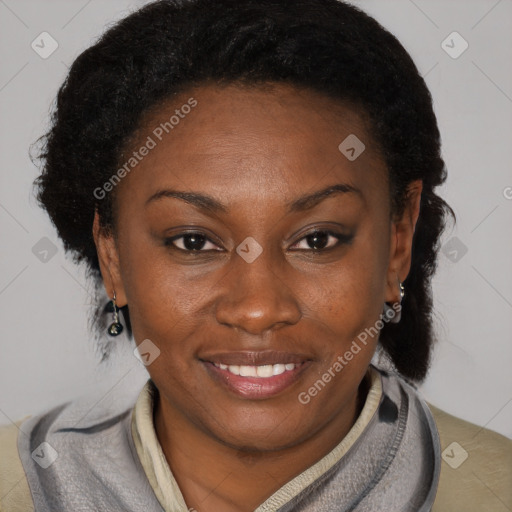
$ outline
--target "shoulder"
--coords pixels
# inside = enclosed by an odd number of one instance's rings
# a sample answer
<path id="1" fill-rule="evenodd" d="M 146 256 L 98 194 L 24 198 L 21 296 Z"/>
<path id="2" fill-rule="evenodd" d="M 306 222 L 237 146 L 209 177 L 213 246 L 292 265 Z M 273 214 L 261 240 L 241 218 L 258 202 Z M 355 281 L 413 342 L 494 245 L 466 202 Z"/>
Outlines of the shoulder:
<path id="1" fill-rule="evenodd" d="M 107 503 L 112 497 L 113 487 L 119 483 L 118 474 L 107 471 L 101 463 L 106 459 L 116 461 L 133 483 L 140 479 L 139 466 L 133 456 L 132 441 L 129 431 L 132 410 L 139 390 L 130 385 L 125 389 L 110 393 L 100 388 L 66 402 L 48 406 L 39 413 L 24 418 L 15 423 L 0 426 L 0 512 L 32 512 L 44 503 L 60 504 L 62 510 L 82 510 L 83 493 L 76 493 L 76 482 L 85 485 L 80 479 L 87 473 L 97 482 L 97 471 L 105 470 L 100 488 Z M 50 451 L 46 452 L 43 442 L 49 445 Z M 145 480 L 141 480 L 140 487 L 144 491 Z M 127 489 L 120 487 L 120 496 Z M 51 464 L 53 470 L 45 471 Z M 60 463 L 52 464 L 59 457 Z M 44 459 L 46 453 L 51 456 Z"/>
<path id="2" fill-rule="evenodd" d="M 27 480 L 18 452 L 18 436 L 24 434 L 20 434 L 20 426 L 27 417 L 9 425 L 4 425 L 0 426 L 0 512 L 32 512 L 34 508 Z"/>
<path id="3" fill-rule="evenodd" d="M 497 512 L 510 510 L 512 505 L 512 440 L 502 435 L 454 416 L 428 403 L 438 429 L 441 445 L 442 459 L 440 479 L 433 512 L 442 512 L 448 510 L 452 512 L 462 511 L 467 512 L 489 510 Z"/>

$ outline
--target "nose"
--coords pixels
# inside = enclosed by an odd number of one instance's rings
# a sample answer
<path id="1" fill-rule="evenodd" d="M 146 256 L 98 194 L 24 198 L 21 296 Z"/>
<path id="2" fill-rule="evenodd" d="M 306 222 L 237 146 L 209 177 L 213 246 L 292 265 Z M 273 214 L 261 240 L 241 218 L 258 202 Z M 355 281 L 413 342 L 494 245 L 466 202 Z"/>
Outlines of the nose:
<path id="1" fill-rule="evenodd" d="M 294 297 L 291 285 L 287 282 L 285 274 L 279 271 L 277 266 L 272 264 L 269 256 L 264 256 L 265 252 L 252 263 L 248 263 L 236 255 L 232 267 L 223 280 L 224 288 L 217 301 L 216 308 L 216 318 L 219 323 L 233 328 L 237 328 L 251 334 L 257 335 L 283 326 L 296 324 L 302 316 L 298 302 Z"/>

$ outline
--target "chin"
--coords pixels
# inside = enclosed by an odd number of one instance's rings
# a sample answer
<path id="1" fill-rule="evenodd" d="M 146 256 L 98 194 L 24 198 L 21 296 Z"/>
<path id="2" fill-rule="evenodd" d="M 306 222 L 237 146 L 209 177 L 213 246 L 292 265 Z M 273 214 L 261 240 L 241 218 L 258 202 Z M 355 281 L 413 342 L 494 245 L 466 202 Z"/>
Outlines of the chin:
<path id="1" fill-rule="evenodd" d="M 237 428 L 237 424 L 230 423 L 230 431 L 222 430 L 220 432 L 210 431 L 218 441 L 228 447 L 237 451 L 248 455 L 265 452 L 274 452 L 288 449 L 295 446 L 308 438 L 307 432 L 303 432 L 295 427 L 292 429 L 283 422 L 282 429 L 275 420 L 271 425 L 260 426 L 256 431 L 254 425 L 242 425 Z"/>

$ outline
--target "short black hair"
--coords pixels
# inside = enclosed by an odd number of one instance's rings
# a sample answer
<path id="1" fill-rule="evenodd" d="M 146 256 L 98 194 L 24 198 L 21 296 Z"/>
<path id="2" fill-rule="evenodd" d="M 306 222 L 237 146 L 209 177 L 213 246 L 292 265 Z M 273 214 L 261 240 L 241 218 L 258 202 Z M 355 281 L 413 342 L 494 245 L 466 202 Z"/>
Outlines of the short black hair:
<path id="1" fill-rule="evenodd" d="M 99 201 L 92 192 L 115 174 L 123 148 L 137 131 L 143 114 L 177 93 L 205 83 L 254 85 L 268 83 L 285 83 L 313 90 L 354 105 L 371 120 L 371 132 L 389 170 L 392 213 L 402 212 L 408 184 L 420 178 L 423 182 L 420 212 L 413 241 L 411 270 L 405 282 L 406 294 L 402 303 L 402 318 L 399 324 L 386 323 L 380 332 L 380 342 L 398 371 L 410 382 L 421 382 L 428 372 L 433 342 L 431 277 L 435 271 L 441 235 L 449 213 L 455 221 L 453 209 L 433 191 L 446 180 L 446 169 L 440 152 L 440 136 L 428 88 L 408 53 L 396 38 L 371 17 L 352 5 L 336 0 L 161 0 L 148 4 L 116 23 L 74 61 L 58 93 L 49 131 L 39 139 L 37 159 L 42 162 L 42 173 L 35 181 L 38 202 L 48 213 L 67 251 L 71 252 L 76 263 L 84 262 L 98 290 L 102 282 L 92 228 L 95 209 L 100 213 L 101 228 L 115 234 L 114 192 Z M 106 325 L 101 320 L 104 304 L 97 304 L 94 325 L 99 340 Z M 131 335 L 128 305 L 121 310 Z M 102 356 L 105 360 L 109 354 L 106 344 Z"/>

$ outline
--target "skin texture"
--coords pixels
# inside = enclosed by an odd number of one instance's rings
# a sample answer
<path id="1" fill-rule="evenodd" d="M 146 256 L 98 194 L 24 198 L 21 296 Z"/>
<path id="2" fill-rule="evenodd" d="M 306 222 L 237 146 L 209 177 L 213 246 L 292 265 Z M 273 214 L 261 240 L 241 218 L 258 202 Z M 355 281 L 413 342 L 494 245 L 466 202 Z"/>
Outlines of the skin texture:
<path id="1" fill-rule="evenodd" d="M 398 280 L 404 281 L 410 269 L 412 240 L 419 211 L 422 181 L 412 182 L 404 216 L 391 220 L 388 172 L 362 116 L 355 109 L 317 93 L 282 84 L 272 87 L 200 86 L 170 100 L 145 118 L 135 148 L 191 96 L 198 104 L 117 186 L 117 238 L 102 233 L 96 214 L 93 230 L 105 287 L 111 298 L 115 289 L 118 307 L 128 304 L 136 344 L 149 338 L 162 352 L 147 368 L 160 393 L 153 417 L 158 438 L 188 506 L 200 511 L 251 511 L 284 484 L 319 460 L 341 441 L 356 421 L 368 392 L 364 377 L 378 340 L 374 338 L 305 406 L 296 397 L 315 383 L 349 347 L 358 334 L 377 323 L 385 302 L 399 302 Z M 282 392 L 265 399 L 245 399 L 212 378 L 203 361 L 218 353 L 267 350 L 298 354 L 310 361 L 297 380 Z M 210 211 L 169 196 L 144 205 L 150 196 L 163 188 L 205 194 L 224 204 L 226 211 Z M 300 197 L 343 182 L 361 191 L 331 195 L 306 210 L 289 212 L 289 205 Z M 164 240 L 197 230 L 211 240 L 199 251 L 185 253 Z M 337 147 L 349 134 L 355 134 L 367 147 L 355 161 L 349 161 Z M 264 251 L 250 264 L 235 249 L 248 237 L 254 238 Z M 337 238 L 324 235 L 323 243 L 305 237 L 315 229 L 353 236 L 350 242 L 337 244 Z M 173 241 L 184 249 L 184 238 Z"/>

